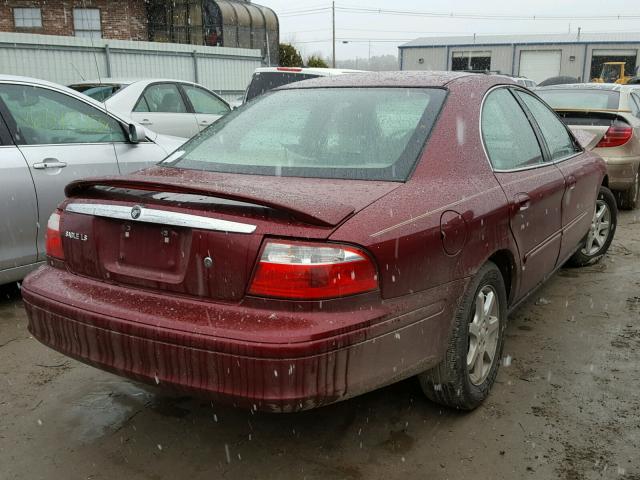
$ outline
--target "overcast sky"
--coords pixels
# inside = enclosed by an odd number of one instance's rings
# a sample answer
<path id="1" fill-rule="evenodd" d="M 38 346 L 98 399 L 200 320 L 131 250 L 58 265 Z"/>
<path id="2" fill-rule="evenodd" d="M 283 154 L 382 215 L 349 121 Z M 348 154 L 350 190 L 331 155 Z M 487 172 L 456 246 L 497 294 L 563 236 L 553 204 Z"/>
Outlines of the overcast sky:
<path id="1" fill-rule="evenodd" d="M 572 1 L 558 0 L 514 1 L 508 2 L 493 0 L 456 0 L 448 2 L 429 2 L 417 0 L 370 0 L 366 1 L 336 0 L 336 13 L 337 59 L 346 59 L 369 56 L 369 41 L 371 41 L 371 55 L 397 54 L 397 46 L 416 37 L 434 35 L 439 36 L 472 34 L 565 33 L 570 29 L 575 33 L 580 26 L 583 32 L 640 32 L 640 2 L 627 0 L 618 0 L 606 2 L 602 0 L 588 0 Z M 260 4 L 273 8 L 279 16 L 281 41 L 294 43 L 305 56 L 321 51 L 324 56 L 331 56 L 331 11 L 327 10 L 312 14 L 294 15 L 288 13 L 331 6 L 331 1 L 315 0 L 302 0 L 296 3 L 289 0 L 255 0 Z M 413 15 L 396 15 L 340 11 L 340 7 L 374 8 L 466 15 L 501 16 L 561 16 L 574 18 L 537 20 L 446 18 L 437 18 Z M 591 19 L 575 17 L 590 17 L 599 15 L 615 16 L 621 15 L 638 17 L 621 19 Z"/>

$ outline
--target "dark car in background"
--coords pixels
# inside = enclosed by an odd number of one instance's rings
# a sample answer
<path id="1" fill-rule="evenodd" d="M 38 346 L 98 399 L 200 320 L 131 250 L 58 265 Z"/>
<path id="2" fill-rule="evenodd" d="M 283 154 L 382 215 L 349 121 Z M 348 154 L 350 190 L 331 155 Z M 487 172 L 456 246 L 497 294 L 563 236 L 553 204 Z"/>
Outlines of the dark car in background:
<path id="1" fill-rule="evenodd" d="M 262 67 L 255 70 L 249 85 L 245 93 L 244 102 L 249 101 L 256 97 L 276 88 L 292 83 L 316 78 L 354 73 L 360 73 L 363 71 L 357 70 L 343 69 L 321 68 L 283 67 Z"/>
<path id="2" fill-rule="evenodd" d="M 343 76 L 288 85 L 230 113 L 156 167 L 123 177 L 105 177 L 73 182 L 66 188 L 67 197 L 50 220 L 47 240 L 49 263 L 26 279 L 22 291 L 31 333 L 42 343 L 81 361 L 127 377 L 253 409 L 288 412 L 324 406 L 417 374 L 428 398 L 453 408 L 474 409 L 487 397 L 499 368 L 508 313 L 568 260 L 580 266 L 596 262 L 606 253 L 615 231 L 616 210 L 602 158 L 583 149 L 555 113 L 529 91 L 504 77 L 458 73 L 405 72 Z"/>

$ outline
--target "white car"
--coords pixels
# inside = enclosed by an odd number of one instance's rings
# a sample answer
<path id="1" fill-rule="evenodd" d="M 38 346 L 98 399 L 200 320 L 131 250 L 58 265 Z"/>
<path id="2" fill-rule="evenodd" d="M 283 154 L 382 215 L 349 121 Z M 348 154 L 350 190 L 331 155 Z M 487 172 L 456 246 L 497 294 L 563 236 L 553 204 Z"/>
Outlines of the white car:
<path id="1" fill-rule="evenodd" d="M 45 232 L 48 218 L 65 196 L 64 189 L 71 181 L 86 177 L 125 174 L 153 165 L 181 146 L 185 139 L 156 134 L 122 116 L 106 111 L 104 105 L 71 89 L 46 81 L 23 77 L 0 75 L 0 189 L 2 193 L 0 211 L 0 284 L 17 281 L 46 260 L 45 245 Z"/>
<path id="2" fill-rule="evenodd" d="M 250 83 L 245 93 L 244 103 L 268 91 L 290 83 L 321 77 L 366 72 L 361 70 L 324 68 L 281 67 L 262 67 L 256 69 L 253 75 Z"/>
<path id="3" fill-rule="evenodd" d="M 130 117 L 136 122 L 158 133 L 187 138 L 194 136 L 231 110 L 229 104 L 213 92 L 198 84 L 181 80 L 159 79 L 133 80 L 107 78 L 95 81 L 87 81 L 70 85 L 71 88 L 104 103 L 107 110 Z"/>
<path id="4" fill-rule="evenodd" d="M 538 85 L 537 84 L 536 82 L 528 78 L 524 77 L 512 77 L 512 79 L 518 83 L 518 84 L 527 88 L 534 88 Z"/>

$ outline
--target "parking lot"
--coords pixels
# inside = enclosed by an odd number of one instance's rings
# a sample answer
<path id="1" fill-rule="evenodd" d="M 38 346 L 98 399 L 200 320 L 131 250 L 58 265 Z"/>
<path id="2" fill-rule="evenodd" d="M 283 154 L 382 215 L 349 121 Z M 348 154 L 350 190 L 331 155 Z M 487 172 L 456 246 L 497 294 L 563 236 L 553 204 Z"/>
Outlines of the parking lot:
<path id="1" fill-rule="evenodd" d="M 202 400 L 168 395 L 81 364 L 46 348 L 30 337 L 17 287 L 2 287 L 0 310 L 0 479 L 188 478 L 193 479 L 303 478 L 342 479 L 397 478 L 548 478 L 581 479 L 601 478 L 640 479 L 640 400 L 638 363 L 640 359 L 640 216 L 622 211 L 615 241 L 604 261 L 590 268 L 562 270 L 511 316 L 501 369 L 495 387 L 484 405 L 470 414 L 440 409 L 424 399 L 414 379 L 332 406 L 298 414 L 270 415 L 223 407 Z"/>

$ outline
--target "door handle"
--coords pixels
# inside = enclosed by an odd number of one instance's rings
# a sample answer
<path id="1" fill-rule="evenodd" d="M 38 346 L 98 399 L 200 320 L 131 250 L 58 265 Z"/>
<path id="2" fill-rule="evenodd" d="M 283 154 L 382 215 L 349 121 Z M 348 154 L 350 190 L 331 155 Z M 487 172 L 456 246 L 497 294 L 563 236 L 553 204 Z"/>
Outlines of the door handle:
<path id="1" fill-rule="evenodd" d="M 32 165 L 32 168 L 40 170 L 47 169 L 55 169 L 67 167 L 67 163 L 58 160 L 54 158 L 45 158 L 42 162 L 36 163 Z"/>
<path id="2" fill-rule="evenodd" d="M 569 175 L 567 178 L 567 185 L 570 190 L 571 190 L 575 189 L 577 181 L 576 177 L 572 175 Z"/>
<path id="3" fill-rule="evenodd" d="M 144 119 L 138 123 L 141 125 L 146 126 L 148 126 L 153 125 L 153 121 L 152 123 L 149 119 Z"/>
<path id="4" fill-rule="evenodd" d="M 515 196 L 514 201 L 514 209 L 516 213 L 526 211 L 531 205 L 531 198 L 526 194 L 520 193 Z"/>
<path id="5" fill-rule="evenodd" d="M 200 125 L 205 126 L 209 125 L 209 122 L 205 120 L 201 120 L 203 121 L 200 121 Z"/>

